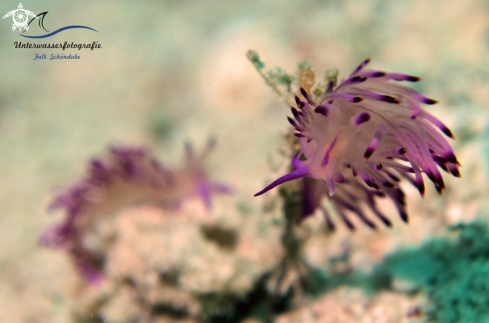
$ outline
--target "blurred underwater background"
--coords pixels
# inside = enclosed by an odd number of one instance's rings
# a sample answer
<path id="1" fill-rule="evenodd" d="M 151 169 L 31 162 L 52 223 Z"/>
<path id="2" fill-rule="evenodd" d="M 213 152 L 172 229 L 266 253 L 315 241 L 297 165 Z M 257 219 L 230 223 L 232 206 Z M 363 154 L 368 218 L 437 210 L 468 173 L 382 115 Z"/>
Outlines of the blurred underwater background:
<path id="1" fill-rule="evenodd" d="M 0 322 L 120 323 L 147 322 L 489 322 L 489 95 L 489 3 L 481 0 L 454 0 L 238 1 L 97 1 L 69 2 L 56 0 L 22 4 L 34 13 L 48 11 L 43 24 L 49 31 L 72 24 L 88 25 L 99 32 L 72 29 L 42 40 L 28 40 L 11 31 L 11 18 L 2 20 L 0 67 Z M 284 136 L 290 128 L 285 116 L 291 112 L 260 76 L 245 54 L 255 49 L 268 69 L 278 66 L 289 72 L 297 71 L 297 63 L 307 60 L 319 77 L 327 69 L 338 68 L 340 80 L 369 56 L 372 68 L 421 76 L 423 81 L 408 85 L 440 103 L 425 108 L 449 126 L 457 140 L 449 140 L 461 164 L 462 179 L 445 176 L 446 192 L 440 197 L 430 184 L 423 200 L 412 186 L 405 185 L 410 223 L 403 223 L 389 202 L 381 205 L 393 221 L 393 227 L 374 231 L 361 226 L 353 233 L 343 228 L 329 233 L 319 213 L 295 228 L 294 241 L 285 239 L 288 223 L 282 195 L 276 190 L 256 198 L 252 196 L 289 167 L 288 148 Z M 44 230 L 63 219 L 64 213 L 47 211 L 54 197 L 84 178 L 91 157 L 104 157 L 109 146 L 145 147 L 170 170 L 183 168 L 186 140 L 202 151 L 212 136 L 217 143 L 203 163 L 211 180 L 231 186 L 233 194 L 211 195 L 212 206 L 208 211 L 199 198 L 188 199 L 176 210 L 150 204 L 127 206 L 102 219 L 83 240 L 100 257 L 98 266 L 106 276 L 100 284 L 88 284 L 77 272 L 67 253 L 38 245 Z M 90 43 L 95 40 L 103 46 L 99 49 L 20 49 L 13 46 L 14 41 L 41 43 L 65 42 Z M 33 60 L 36 53 L 79 54 L 80 60 Z M 296 263 L 290 256 L 298 244 L 307 266 Z M 1 6 L 4 13 L 18 7 L 18 2 L 6 1 Z M 40 31 L 31 26 L 30 35 Z"/>

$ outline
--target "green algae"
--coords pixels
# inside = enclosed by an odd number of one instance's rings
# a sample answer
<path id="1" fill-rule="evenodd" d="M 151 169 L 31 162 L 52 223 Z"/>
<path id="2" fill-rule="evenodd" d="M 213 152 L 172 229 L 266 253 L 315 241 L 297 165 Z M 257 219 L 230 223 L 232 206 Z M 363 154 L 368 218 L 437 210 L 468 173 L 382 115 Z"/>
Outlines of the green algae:
<path id="1" fill-rule="evenodd" d="M 409 291 L 400 291 L 408 294 L 423 293 L 430 299 L 430 304 L 422 308 L 428 322 L 448 322 L 452 323 L 489 322 L 489 228 L 484 224 L 478 222 L 470 224 L 453 226 L 449 229 L 458 233 L 454 241 L 447 239 L 431 239 L 418 248 L 410 248 L 398 251 L 388 256 L 369 274 L 358 272 L 350 274 L 329 276 L 324 270 L 316 269 L 313 274 L 316 278 L 317 285 L 312 294 L 318 296 L 340 286 L 350 286 L 360 288 L 373 295 L 383 290 L 393 290 L 395 280 L 408 281 L 412 287 Z M 348 262 L 347 258 L 340 260 Z"/>
<path id="2" fill-rule="evenodd" d="M 318 298 L 337 288 L 344 286 L 360 289 L 372 297 L 384 290 L 392 290 L 409 295 L 423 293 L 431 301 L 422 308 L 426 322 L 454 323 L 489 322 L 489 228 L 484 224 L 477 222 L 471 224 L 454 226 L 449 229 L 457 233 L 456 239 L 435 238 L 428 241 L 418 248 L 410 247 L 390 254 L 369 273 L 359 271 L 331 274 L 322 268 L 312 268 L 309 273 L 306 293 L 313 298 Z M 350 261 L 349 254 L 343 256 L 330 259 L 330 263 L 339 263 L 346 264 Z M 396 280 L 406 282 L 410 288 L 399 290 L 395 284 Z"/>
<path id="3" fill-rule="evenodd" d="M 433 303 L 427 310 L 428 315 L 434 322 L 489 322 L 489 229 L 480 223 L 466 225 L 459 225 L 452 229 L 461 231 L 455 244 L 440 240 L 432 241 L 423 246 L 419 251 L 432 257 L 442 264 L 442 269 L 438 270 L 432 281 L 425 285 L 424 291 L 431 299 Z"/>

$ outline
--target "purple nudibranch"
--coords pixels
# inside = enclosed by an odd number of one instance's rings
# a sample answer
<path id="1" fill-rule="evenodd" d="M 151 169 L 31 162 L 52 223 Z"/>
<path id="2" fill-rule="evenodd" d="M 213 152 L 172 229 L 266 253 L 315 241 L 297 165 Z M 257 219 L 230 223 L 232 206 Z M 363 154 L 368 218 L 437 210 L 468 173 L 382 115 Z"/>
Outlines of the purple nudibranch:
<path id="1" fill-rule="evenodd" d="M 439 168 L 460 178 L 459 163 L 450 145 L 441 133 L 454 140 L 451 130 L 437 118 L 421 108 L 421 103 L 429 105 L 438 103 L 408 87 L 396 83 L 396 81 L 418 82 L 420 77 L 403 74 L 364 69 L 371 59 L 366 59 L 347 78 L 335 87 L 332 81 L 328 87 L 329 91 L 316 99 L 301 87 L 299 96 L 295 96 L 297 107 L 291 108 L 294 118 L 287 117 L 290 123 L 296 130 L 295 135 L 300 138 L 300 151 L 293 157 L 292 164 L 295 170 L 277 179 L 254 196 L 259 196 L 281 184 L 296 179 L 305 178 L 302 219 L 313 214 L 316 209 L 322 209 L 327 226 L 332 230 L 336 227 L 327 211 L 321 205 L 320 200 L 327 192 L 341 219 L 351 229 L 355 228 L 344 211 L 353 212 L 363 223 L 372 228 L 377 226 L 362 212 L 362 203 L 388 227 L 392 223 L 379 210 L 375 204 L 375 197 L 388 196 L 395 204 L 402 220 L 408 221 L 404 193 L 398 185 L 401 178 L 408 180 L 417 188 L 423 197 L 425 192 L 423 173 L 432 181 L 438 193 L 442 195 L 445 185 Z"/>
<path id="2" fill-rule="evenodd" d="M 200 154 L 196 154 L 190 144 L 186 143 L 186 152 L 184 164 L 182 168 L 175 170 L 162 165 L 153 155 L 144 148 L 120 146 L 110 148 L 106 158 L 102 159 L 92 159 L 89 164 L 87 173 L 83 179 L 58 195 L 49 207 L 50 211 L 61 210 L 64 214 L 64 219 L 46 230 L 40 238 L 40 244 L 55 249 L 66 250 L 80 275 L 93 284 L 100 282 L 103 276 L 100 266 L 100 257 L 86 247 L 83 241 L 86 234 L 93 229 L 100 217 L 108 216 L 125 207 L 141 203 L 150 203 L 166 209 L 175 211 L 187 200 L 193 198 L 200 198 L 207 209 L 211 208 L 211 195 L 216 193 L 221 194 L 232 194 L 232 189 L 225 184 L 210 181 L 204 168 L 203 161 L 215 144 L 214 140 L 210 139 L 208 144 Z"/>

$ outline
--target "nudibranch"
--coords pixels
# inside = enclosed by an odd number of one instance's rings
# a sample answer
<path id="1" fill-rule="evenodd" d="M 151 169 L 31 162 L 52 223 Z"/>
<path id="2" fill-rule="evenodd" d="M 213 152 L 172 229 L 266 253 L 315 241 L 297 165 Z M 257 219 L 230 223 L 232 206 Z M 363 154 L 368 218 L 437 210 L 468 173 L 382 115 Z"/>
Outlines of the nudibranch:
<path id="1" fill-rule="evenodd" d="M 203 161 L 215 144 L 214 140 L 209 140 L 208 144 L 200 154 L 196 154 L 190 144 L 186 143 L 186 154 L 183 167 L 177 170 L 173 170 L 163 165 L 146 149 L 139 147 L 114 146 L 110 148 L 105 159 L 91 159 L 86 176 L 80 181 L 57 196 L 49 207 L 50 211 L 59 210 L 64 211 L 64 219 L 59 223 L 47 229 L 41 237 L 40 243 L 45 246 L 66 251 L 74 263 L 78 272 L 91 283 L 98 283 L 102 277 L 100 259 L 86 244 L 84 240 L 88 233 L 93 230 L 101 217 L 109 216 L 114 214 L 125 207 L 137 204 L 148 203 L 167 209 L 177 210 L 187 199 L 200 198 L 208 210 L 211 206 L 211 194 L 215 193 L 228 194 L 232 192 L 231 188 L 224 184 L 210 181 L 204 168 Z"/>
<path id="2" fill-rule="evenodd" d="M 334 224 L 320 202 L 321 196 L 327 192 L 344 222 L 350 229 L 354 226 L 343 211 L 349 210 L 354 213 L 368 226 L 375 227 L 374 223 L 365 216 L 361 208 L 363 202 L 387 227 L 392 224 L 375 206 L 375 196 L 387 196 L 392 199 L 404 221 L 408 220 L 405 204 L 404 194 L 398 185 L 402 178 L 412 183 L 424 197 L 425 191 L 423 172 L 432 182 L 440 195 L 445 187 L 439 168 L 460 178 L 459 163 L 452 148 L 443 135 L 454 139 L 452 132 L 443 122 L 422 108 L 421 104 L 432 105 L 438 103 L 408 87 L 396 83 L 401 81 L 416 82 L 421 79 L 415 76 L 365 69 L 370 59 L 366 59 L 352 72 L 347 79 L 336 85 L 334 81 L 330 81 L 324 94 L 317 97 L 301 87 L 295 98 L 296 107 L 291 107 L 293 118 L 287 117 L 300 139 L 300 151 L 291 159 L 294 171 L 276 180 L 255 195 L 259 196 L 285 182 L 301 178 L 313 178 L 321 181 L 317 182 L 309 180 L 304 183 L 304 217 L 310 215 L 317 208 L 322 208 L 328 226 L 334 230 Z"/>

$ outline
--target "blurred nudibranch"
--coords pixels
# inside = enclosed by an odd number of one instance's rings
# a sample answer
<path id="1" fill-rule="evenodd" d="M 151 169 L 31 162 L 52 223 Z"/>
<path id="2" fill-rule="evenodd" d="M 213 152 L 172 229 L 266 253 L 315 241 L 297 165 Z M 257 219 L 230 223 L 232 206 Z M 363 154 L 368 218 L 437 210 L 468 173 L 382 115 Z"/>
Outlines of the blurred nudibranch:
<path id="1" fill-rule="evenodd" d="M 402 220 L 408 221 L 404 194 L 399 185 L 400 179 L 406 179 L 418 189 L 422 197 L 425 193 L 423 172 L 432 182 L 440 195 L 446 187 L 439 169 L 460 178 L 459 163 L 450 145 L 443 135 L 454 139 L 452 132 L 443 122 L 422 108 L 420 104 L 431 105 L 438 103 L 410 88 L 396 83 L 401 81 L 414 82 L 420 81 L 419 77 L 403 74 L 364 69 L 370 60 L 366 59 L 352 72 L 347 79 L 337 84 L 335 79 L 326 84 L 324 92 L 308 91 L 301 86 L 295 97 L 295 106 L 291 107 L 293 118 L 287 117 L 300 141 L 300 151 L 292 158 L 293 171 L 276 180 L 255 195 L 259 196 L 281 184 L 295 179 L 304 178 L 303 218 L 313 214 L 316 209 L 322 209 L 327 225 L 333 230 L 335 226 L 329 214 L 321 205 L 320 200 L 327 193 L 343 221 L 350 229 L 355 228 L 344 211 L 354 212 L 367 226 L 375 228 L 375 224 L 367 218 L 362 210 L 362 204 L 367 206 L 385 225 L 391 226 L 391 222 L 379 210 L 375 204 L 375 197 L 388 196 L 395 204 Z"/>
<path id="2" fill-rule="evenodd" d="M 184 163 L 182 168 L 177 170 L 170 169 L 163 165 L 146 149 L 139 147 L 111 146 L 105 159 L 92 159 L 89 164 L 87 173 L 83 179 L 55 197 L 49 208 L 50 211 L 61 210 L 64 214 L 64 219 L 46 230 L 40 239 L 40 243 L 45 246 L 66 251 L 70 256 L 78 272 L 91 283 L 98 283 L 103 276 L 96 256 L 85 246 L 84 238 L 89 231 L 93 230 L 98 220 L 102 217 L 110 215 L 124 208 L 135 204 L 148 203 L 176 211 L 187 199 L 200 198 L 207 209 L 211 208 L 211 197 L 212 193 L 225 194 L 232 194 L 232 189 L 225 184 L 210 181 L 204 168 L 203 161 L 215 144 L 214 140 L 210 139 L 207 145 L 200 154 L 196 154 L 191 145 L 187 143 Z"/>

